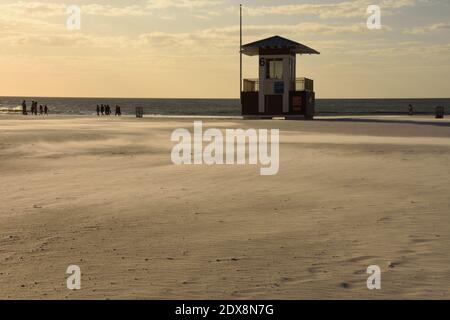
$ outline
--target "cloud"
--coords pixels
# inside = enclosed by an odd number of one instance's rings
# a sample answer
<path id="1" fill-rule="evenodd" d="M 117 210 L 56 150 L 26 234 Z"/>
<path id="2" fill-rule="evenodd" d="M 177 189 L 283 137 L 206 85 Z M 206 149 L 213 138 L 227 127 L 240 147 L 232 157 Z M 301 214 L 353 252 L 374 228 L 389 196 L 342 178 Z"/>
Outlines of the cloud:
<path id="1" fill-rule="evenodd" d="M 97 16 L 120 17 L 129 16 L 144 16 L 151 15 L 150 10 L 137 5 L 127 6 L 121 7 L 117 7 L 109 5 L 90 4 L 81 6 L 82 14 Z"/>
<path id="2" fill-rule="evenodd" d="M 200 19 L 209 20 L 213 17 L 218 15 L 219 11 L 210 9 L 218 5 L 222 2 L 215 0 L 150 0 L 145 3 L 140 5 L 117 6 L 105 4 L 92 4 L 80 5 L 81 11 L 83 15 L 112 17 L 126 17 L 149 16 L 158 11 L 160 17 L 166 18 L 171 16 L 166 13 L 173 14 L 175 8 L 178 11 L 188 10 L 196 13 L 191 16 Z M 0 4 L 0 21 L 3 19 L 18 19 L 22 18 L 33 19 L 44 19 L 46 18 L 68 16 L 66 10 L 70 3 L 66 3 L 30 1 L 13 2 Z"/>
<path id="3" fill-rule="evenodd" d="M 35 2 L 31 1 L 27 2 L 21 1 L 11 3 L 6 3 L 0 4 L 0 17 L 27 17 L 31 18 L 36 17 L 45 18 L 49 17 L 65 15 L 66 13 L 66 5 L 59 3 L 53 3 Z"/>
<path id="4" fill-rule="evenodd" d="M 147 6 L 149 8 L 156 9 L 179 8 L 189 9 L 198 8 L 202 8 L 209 7 L 217 5 L 221 3 L 221 1 L 215 0 L 149 0 Z"/>
<path id="5" fill-rule="evenodd" d="M 140 48 L 158 48 L 158 50 L 168 49 L 168 52 L 181 52 L 185 55 L 203 53 L 207 52 L 211 54 L 233 54 L 238 50 L 239 30 L 239 26 L 230 26 L 219 28 L 210 28 L 195 32 L 187 33 L 177 33 L 153 32 L 140 35 L 137 42 Z M 339 34 L 351 34 L 367 32 L 367 28 L 365 23 L 340 26 L 315 23 L 303 23 L 294 25 L 247 25 L 245 28 L 245 35 L 247 41 L 251 41 L 276 34 L 297 38 L 302 35 L 319 34 L 333 36 Z"/>
<path id="6" fill-rule="evenodd" d="M 69 4 L 59 3 L 24 1 L 20 1 L 13 3 L 8 3 L 0 4 L 0 19 L 9 17 L 24 18 L 47 18 L 52 17 L 67 16 L 68 14 L 66 10 Z M 149 8 L 136 5 L 126 6 L 117 6 L 96 4 L 80 5 L 82 13 L 86 15 L 118 17 L 127 16 L 141 16 L 150 15 L 151 11 Z"/>
<path id="7" fill-rule="evenodd" d="M 71 4 L 43 2 L 37 2 L 29 1 L 27 2 L 21 1 L 13 3 L 0 4 L 1 15 L 11 15 L 46 18 L 46 17 L 63 16 L 67 15 L 66 9 Z M 146 15 L 150 14 L 150 10 L 146 10 L 146 7 L 136 5 L 126 6 L 117 6 L 96 4 L 80 5 L 83 14 L 101 16 L 131 16 Z"/>
<path id="8" fill-rule="evenodd" d="M 374 0 L 355 0 L 336 3 L 320 4 L 315 3 L 307 4 L 293 4 L 273 6 L 264 6 L 244 7 L 245 13 L 251 16 L 278 15 L 316 15 L 323 19 L 330 18 L 341 18 L 364 17 L 368 15 L 366 11 L 368 6 L 374 4 Z M 386 14 L 386 10 L 391 10 L 413 5 L 416 4 L 416 0 L 382 0 L 377 3 Z"/>
<path id="9" fill-rule="evenodd" d="M 418 27 L 410 29 L 404 30 L 403 33 L 408 34 L 418 35 L 422 35 L 443 30 L 450 31 L 450 23 L 446 22 L 439 22 L 441 23 L 436 23 L 431 25 Z"/>
<path id="10" fill-rule="evenodd" d="M 120 47 L 125 48 L 132 44 L 129 39 L 122 37 L 102 37 L 77 33 L 71 33 L 67 34 L 61 34 L 57 35 L 41 34 L 19 35 L 1 40 L 8 40 L 10 45 L 23 46 L 31 45 L 33 46 L 56 47 L 81 48 L 79 47 L 104 48 L 116 48 Z"/>
<path id="11" fill-rule="evenodd" d="M 277 34 L 298 35 L 309 35 L 313 34 L 318 35 L 330 35 L 354 33 L 360 33 L 367 32 L 367 28 L 366 23 L 360 23 L 344 25 L 337 25 L 317 23 L 299 23 L 301 24 L 289 25 L 255 25 L 245 26 L 245 33 L 248 35 L 253 35 L 257 36 L 260 35 Z"/>
<path id="12" fill-rule="evenodd" d="M 113 36 L 99 36 L 92 34 L 86 34 L 82 32 L 68 33 L 63 26 L 49 24 L 45 29 L 36 22 L 33 31 L 22 30 L 14 32 L 0 38 L 0 42 L 5 43 L 9 46 L 27 46 L 31 45 L 55 47 L 102 48 L 108 47 L 115 48 L 129 47 L 144 52 L 148 51 L 155 52 L 159 51 L 168 53 L 176 51 L 180 55 L 196 54 L 206 52 L 214 54 L 232 54 L 238 49 L 239 27 L 235 25 L 216 28 L 201 29 L 193 32 L 164 32 L 158 31 L 150 32 L 133 37 Z M 247 41 L 252 41 L 259 38 L 271 36 L 277 34 L 296 39 L 300 36 L 310 37 L 312 35 L 332 36 L 350 34 L 362 34 L 369 31 L 364 23 L 341 25 L 318 23 L 301 23 L 292 25 L 246 25 L 244 34 Z M 31 25 L 27 25 L 28 30 L 31 30 Z"/>
<path id="13" fill-rule="evenodd" d="M 221 4 L 223 0 L 149 0 L 146 5 L 146 9 L 151 11 L 158 11 L 158 18 L 166 20 L 174 20 L 174 13 L 180 14 L 181 11 L 183 15 L 187 12 L 194 18 L 200 20 L 211 20 L 216 16 L 220 15 L 220 11 L 216 10 L 215 11 L 215 7 Z"/>

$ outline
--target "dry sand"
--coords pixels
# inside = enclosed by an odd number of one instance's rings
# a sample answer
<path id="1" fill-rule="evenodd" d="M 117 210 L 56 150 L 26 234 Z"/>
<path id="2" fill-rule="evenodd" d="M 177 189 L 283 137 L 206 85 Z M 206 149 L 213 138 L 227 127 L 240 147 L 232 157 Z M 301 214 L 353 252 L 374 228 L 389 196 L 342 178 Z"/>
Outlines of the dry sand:
<path id="1" fill-rule="evenodd" d="M 204 126 L 220 128 L 277 128 L 281 129 L 280 170 L 277 176 L 260 176 L 256 166 L 174 166 L 170 159 L 172 129 L 180 127 L 192 128 L 192 120 L 152 118 L 99 119 L 88 117 L 23 118 L 19 116 L 0 116 L 0 299 L 87 299 L 123 298 L 168 299 L 288 299 L 375 298 L 404 299 L 427 298 L 450 299 L 450 122 L 423 118 L 389 117 L 322 119 L 314 122 L 294 121 L 246 121 L 234 119 L 204 119 Z M 80 265 L 82 272 L 82 290 L 70 292 L 66 287 L 66 268 L 72 264 Z M 382 270 L 382 291 L 369 291 L 366 286 L 368 265 L 379 265 Z"/>

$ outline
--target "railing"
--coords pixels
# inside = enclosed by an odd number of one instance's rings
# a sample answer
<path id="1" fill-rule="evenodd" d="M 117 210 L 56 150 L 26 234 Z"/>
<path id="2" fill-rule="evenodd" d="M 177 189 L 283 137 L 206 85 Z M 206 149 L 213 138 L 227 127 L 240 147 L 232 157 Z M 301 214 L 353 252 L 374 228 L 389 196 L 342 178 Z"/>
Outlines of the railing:
<path id="1" fill-rule="evenodd" d="M 293 91 L 309 91 L 313 92 L 314 90 L 314 82 L 312 79 L 304 78 L 297 78 L 295 82 L 296 83 L 291 84 L 294 89 Z"/>
<path id="2" fill-rule="evenodd" d="M 259 79 L 244 79 L 243 86 L 243 91 L 246 92 L 258 92 L 259 90 Z"/>
<path id="3" fill-rule="evenodd" d="M 314 91 L 314 82 L 312 79 L 304 78 L 297 78 L 296 80 L 291 83 L 291 87 L 289 91 Z M 243 92 L 258 92 L 260 88 L 260 86 L 259 79 L 244 79 L 243 82 Z"/>

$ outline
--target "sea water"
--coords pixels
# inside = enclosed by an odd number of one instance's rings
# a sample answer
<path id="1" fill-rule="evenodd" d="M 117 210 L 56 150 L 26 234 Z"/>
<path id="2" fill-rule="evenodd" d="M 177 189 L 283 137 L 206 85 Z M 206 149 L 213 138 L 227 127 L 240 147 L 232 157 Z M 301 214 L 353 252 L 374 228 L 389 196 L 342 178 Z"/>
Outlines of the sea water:
<path id="1" fill-rule="evenodd" d="M 126 98 L 63 98 L 31 97 L 0 97 L 0 112 L 17 108 L 25 99 L 29 110 L 32 100 L 36 100 L 39 104 L 48 105 L 50 114 L 96 115 L 96 104 L 109 104 L 113 110 L 116 105 L 121 106 L 122 114 L 135 114 L 135 107 L 143 107 L 145 115 L 169 115 L 240 116 L 240 103 L 238 99 L 160 99 L 150 98 L 146 99 Z M 408 113 L 408 105 L 412 104 L 417 114 L 433 114 L 437 106 L 445 107 L 446 113 L 450 115 L 450 98 L 446 99 L 316 99 L 316 115 L 339 115 L 404 114 Z"/>

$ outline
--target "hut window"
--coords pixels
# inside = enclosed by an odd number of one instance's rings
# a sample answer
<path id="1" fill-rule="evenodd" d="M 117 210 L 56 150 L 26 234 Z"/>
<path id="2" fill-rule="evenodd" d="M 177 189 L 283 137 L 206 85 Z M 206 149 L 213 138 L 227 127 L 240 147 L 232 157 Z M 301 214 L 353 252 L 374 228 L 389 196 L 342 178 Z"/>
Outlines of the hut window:
<path id="1" fill-rule="evenodd" d="M 268 59 L 267 62 L 267 79 L 282 79 L 283 73 L 283 59 Z"/>

